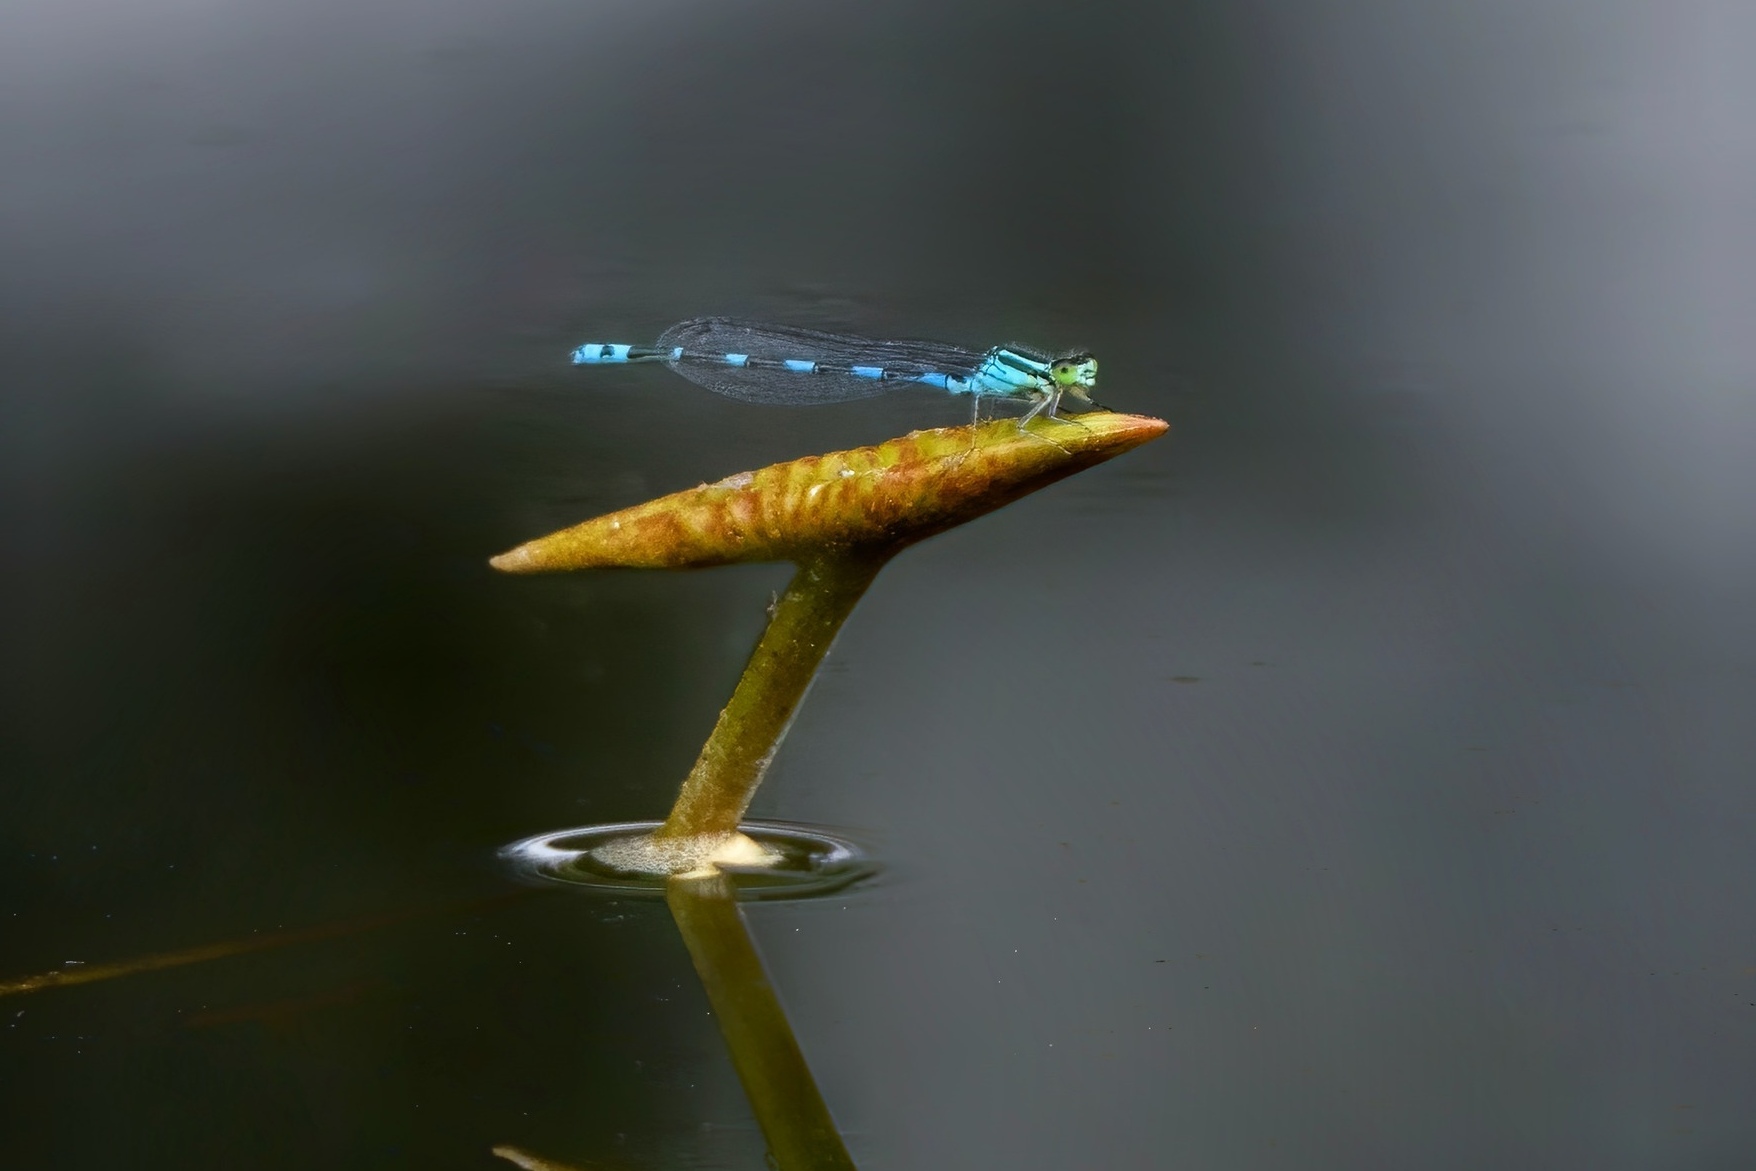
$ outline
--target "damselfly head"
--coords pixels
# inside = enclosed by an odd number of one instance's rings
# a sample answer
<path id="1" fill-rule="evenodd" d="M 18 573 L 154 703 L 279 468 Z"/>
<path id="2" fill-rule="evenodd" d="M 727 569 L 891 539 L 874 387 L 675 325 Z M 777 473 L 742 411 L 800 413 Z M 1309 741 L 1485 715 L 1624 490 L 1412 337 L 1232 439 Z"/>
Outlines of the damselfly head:
<path id="1" fill-rule="evenodd" d="M 1087 389 L 1095 387 L 1097 375 L 1097 360 L 1090 353 L 1077 353 L 1055 359 L 1050 365 L 1050 375 L 1054 382 L 1061 387 Z"/>

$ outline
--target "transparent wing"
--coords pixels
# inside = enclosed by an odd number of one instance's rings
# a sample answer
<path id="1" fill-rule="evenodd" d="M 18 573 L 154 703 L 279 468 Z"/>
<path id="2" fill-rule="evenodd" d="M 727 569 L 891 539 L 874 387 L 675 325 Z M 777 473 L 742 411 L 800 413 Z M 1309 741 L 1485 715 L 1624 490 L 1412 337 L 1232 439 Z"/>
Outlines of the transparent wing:
<path id="1" fill-rule="evenodd" d="M 868 397 L 911 386 L 919 375 L 933 373 L 967 376 L 981 364 L 983 354 L 948 344 L 924 341 L 882 340 L 717 317 L 689 319 L 666 330 L 654 347 L 663 350 L 683 349 L 683 357 L 666 363 L 678 374 L 717 393 L 748 402 L 793 405 L 812 405 Z M 781 364 L 789 360 L 815 363 L 834 369 L 812 373 L 789 370 Z M 888 376 L 882 379 L 834 371 L 855 367 L 884 369 Z M 747 355 L 752 364 L 737 367 L 723 361 L 727 354 Z"/>

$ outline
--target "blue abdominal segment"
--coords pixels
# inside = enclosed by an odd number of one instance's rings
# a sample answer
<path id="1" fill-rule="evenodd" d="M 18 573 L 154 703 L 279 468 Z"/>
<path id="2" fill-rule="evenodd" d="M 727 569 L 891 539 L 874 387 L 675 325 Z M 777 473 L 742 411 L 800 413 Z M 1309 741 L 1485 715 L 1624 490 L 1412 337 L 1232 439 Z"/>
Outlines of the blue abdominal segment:
<path id="1" fill-rule="evenodd" d="M 589 343 L 579 347 L 572 352 L 571 359 L 574 364 L 584 365 L 603 364 L 626 364 L 670 360 L 670 354 L 665 351 L 623 344 L 607 343 Z"/>

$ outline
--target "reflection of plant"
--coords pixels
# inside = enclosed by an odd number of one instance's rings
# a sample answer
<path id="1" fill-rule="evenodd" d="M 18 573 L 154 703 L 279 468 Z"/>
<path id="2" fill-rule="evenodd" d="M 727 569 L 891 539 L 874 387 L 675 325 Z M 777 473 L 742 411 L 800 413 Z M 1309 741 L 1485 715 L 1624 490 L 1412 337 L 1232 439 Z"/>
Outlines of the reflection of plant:
<path id="1" fill-rule="evenodd" d="M 771 1165 L 781 1171 L 855 1171 L 855 1166 L 812 1075 L 744 921 L 731 880 L 721 873 L 669 878 L 665 887 L 667 903 L 701 980 L 736 1071 L 768 1147 Z M 608 1165 L 592 1162 L 576 1165 L 562 1164 L 506 1143 L 492 1147 L 492 1154 L 528 1171 L 610 1171 Z"/>
<path id="2" fill-rule="evenodd" d="M 880 568 L 901 548 L 976 517 L 1163 434 L 1168 425 L 1156 419 L 1098 411 L 1071 419 L 1036 418 L 1024 428 L 1012 420 L 918 432 L 875 446 L 813 456 L 738 475 L 613 513 L 533 541 L 491 559 L 495 569 L 516 573 L 611 567 L 692 568 L 748 561 L 794 560 L 801 567 L 772 611 L 771 622 L 666 821 L 653 838 L 668 840 L 668 849 L 653 851 L 651 870 L 660 873 L 696 868 L 718 856 L 748 861 L 759 854 L 735 830 L 834 635 Z M 680 838 L 697 848 L 678 851 Z"/>
<path id="3" fill-rule="evenodd" d="M 590 1164 L 583 1167 L 561 1163 L 543 1158 L 514 1146 L 503 1144 L 491 1148 L 492 1154 L 528 1171 L 597 1171 L 601 1168 L 608 1171 L 604 1164 Z"/>
<path id="4" fill-rule="evenodd" d="M 667 882 L 666 899 L 707 994 L 734 1065 L 767 1144 L 774 1164 L 781 1171 L 853 1171 L 854 1165 L 818 1089 L 740 913 L 731 881 L 721 874 L 702 877 L 676 877 Z"/>
<path id="5" fill-rule="evenodd" d="M 85 964 L 0 981 L 0 997 L 19 995 L 196 964 L 295 945 L 318 942 L 386 927 L 426 916 L 445 915 L 480 909 L 527 897 L 533 892 L 520 891 L 459 903 L 437 904 L 307 927 L 252 934 L 246 937 L 171 951 L 147 954 L 116 962 Z"/>

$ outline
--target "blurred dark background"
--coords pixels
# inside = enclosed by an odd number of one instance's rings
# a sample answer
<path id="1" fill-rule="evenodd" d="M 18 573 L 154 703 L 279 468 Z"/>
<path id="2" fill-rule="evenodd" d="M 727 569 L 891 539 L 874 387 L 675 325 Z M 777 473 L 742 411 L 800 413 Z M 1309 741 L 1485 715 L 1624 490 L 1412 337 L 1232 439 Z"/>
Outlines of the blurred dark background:
<path id="1" fill-rule="evenodd" d="M 0 1001 L 0 1165 L 24 1167 L 493 1167 L 492 1143 L 632 1167 L 760 1167 L 763 1148 L 663 906 L 518 888 L 494 851 L 529 832 L 662 813 L 742 665 L 785 568 L 507 580 L 486 556 L 582 518 L 763 463 L 962 418 L 929 394 L 794 412 L 726 402 L 660 370 L 573 371 L 564 357 L 581 340 L 647 341 L 676 319 L 713 312 L 982 346 L 1014 339 L 1099 353 L 1105 403 L 1170 419 L 1169 438 L 905 555 L 861 604 L 757 803 L 760 815 L 840 826 L 878 853 L 884 873 L 853 893 L 750 912 L 802 1042 L 861 1167 L 1744 1168 L 1756 1160 L 1756 720 L 1756 402 L 1756 85 L 1747 63 L 1756 12 L 1706 3 L 741 4 L 13 0 L 0 21 L 0 979 L 370 915 L 396 923 L 235 959 Z"/>

